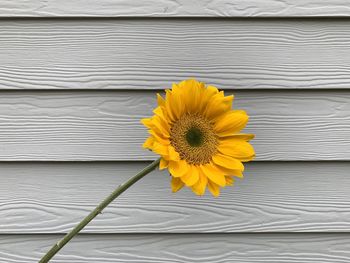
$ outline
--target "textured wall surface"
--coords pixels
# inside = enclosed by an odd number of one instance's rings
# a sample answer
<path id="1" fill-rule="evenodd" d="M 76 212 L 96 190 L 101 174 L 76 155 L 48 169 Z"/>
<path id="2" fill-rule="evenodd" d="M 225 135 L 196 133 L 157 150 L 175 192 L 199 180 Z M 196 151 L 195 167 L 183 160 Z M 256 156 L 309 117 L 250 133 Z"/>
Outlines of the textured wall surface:
<path id="1" fill-rule="evenodd" d="M 272 263 L 350 263 L 350 47 L 350 17 L 349 1 L 253 0 L 246 1 L 210 0 L 160 0 L 135 1 L 117 0 L 60 1 L 54 0 L 14 1 L 0 0 L 0 263 L 17 262 L 36 262 L 51 245 L 86 215 L 104 196 L 156 157 L 140 147 L 147 134 L 138 120 L 150 115 L 155 103 L 155 93 L 182 79 L 194 77 L 218 86 L 236 97 L 235 107 L 245 109 L 251 116 L 247 131 L 257 134 L 253 144 L 257 152 L 257 160 L 248 164 L 244 180 L 238 180 L 234 188 L 225 188 L 219 198 L 194 196 L 187 188 L 176 194 L 170 193 L 169 178 L 166 172 L 154 172 L 126 192 L 100 215 L 52 261 L 57 263 L 110 262 L 145 262 Z"/>
<path id="2" fill-rule="evenodd" d="M 73 17 L 77 16 L 82 17 L 185 17 L 187 16 L 193 17 L 291 17 L 350 16 L 350 6 L 348 0 L 334 0 L 330 1 L 320 0 L 220 0 L 29 0 L 2 0 L 0 8 L 0 17 Z"/>

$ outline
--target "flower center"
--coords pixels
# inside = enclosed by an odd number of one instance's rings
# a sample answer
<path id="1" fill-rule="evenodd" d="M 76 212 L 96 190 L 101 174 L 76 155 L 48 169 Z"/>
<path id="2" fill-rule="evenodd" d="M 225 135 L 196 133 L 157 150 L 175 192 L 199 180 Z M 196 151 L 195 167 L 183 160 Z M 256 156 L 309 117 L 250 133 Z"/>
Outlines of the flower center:
<path id="1" fill-rule="evenodd" d="M 170 140 L 171 144 L 179 154 L 181 159 L 185 160 L 191 164 L 197 165 L 209 163 L 212 157 L 217 151 L 218 140 L 209 121 L 202 116 L 197 114 L 186 114 L 181 117 L 172 125 L 171 129 Z"/>
<path id="2" fill-rule="evenodd" d="M 203 142 L 203 135 L 200 129 L 196 127 L 191 127 L 186 133 L 186 139 L 189 145 L 193 147 L 199 147 Z"/>

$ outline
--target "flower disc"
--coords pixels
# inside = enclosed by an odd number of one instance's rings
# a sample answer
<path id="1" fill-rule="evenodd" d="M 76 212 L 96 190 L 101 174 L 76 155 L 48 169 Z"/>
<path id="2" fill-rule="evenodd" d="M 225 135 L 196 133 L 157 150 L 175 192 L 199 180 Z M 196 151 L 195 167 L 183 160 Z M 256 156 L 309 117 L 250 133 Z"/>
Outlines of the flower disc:
<path id="1" fill-rule="evenodd" d="M 199 165 L 209 163 L 213 155 L 217 152 L 218 140 L 217 136 L 214 132 L 212 125 L 202 116 L 198 114 L 184 114 L 171 126 L 170 135 L 170 143 L 175 149 L 175 151 L 179 153 L 181 159 L 186 160 L 188 164 Z"/>
<path id="2" fill-rule="evenodd" d="M 150 136 L 145 142 L 143 146 L 161 155 L 160 169 L 167 168 L 172 176 L 172 189 L 175 193 L 185 185 L 189 187 L 198 195 L 203 195 L 207 187 L 214 196 L 219 196 L 221 186 L 233 185 L 233 176 L 241 177 L 244 167 L 242 163 L 253 159 L 255 155 L 253 147 L 248 143 L 255 135 L 238 133 L 245 127 L 249 117 L 243 110 L 231 110 L 233 96 L 224 96 L 223 92 L 212 86 L 206 86 L 202 83 L 195 80 L 186 80 L 174 85 L 171 90 L 166 90 L 165 99 L 158 94 L 158 106 L 154 111 L 155 116 L 141 121 L 149 130 Z"/>

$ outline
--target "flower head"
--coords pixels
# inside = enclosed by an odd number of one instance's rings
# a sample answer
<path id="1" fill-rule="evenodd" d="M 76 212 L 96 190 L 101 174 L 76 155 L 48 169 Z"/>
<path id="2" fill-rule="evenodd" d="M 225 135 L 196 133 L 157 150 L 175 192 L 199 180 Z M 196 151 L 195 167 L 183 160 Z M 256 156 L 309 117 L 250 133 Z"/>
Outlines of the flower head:
<path id="1" fill-rule="evenodd" d="M 197 194 L 202 196 L 207 188 L 215 196 L 219 195 L 221 186 L 233 185 L 234 177 L 242 177 L 244 167 L 242 163 L 252 160 L 255 155 L 254 148 L 247 142 L 255 137 L 251 134 L 244 134 L 238 133 L 244 128 L 248 121 L 248 116 L 244 110 L 232 110 L 233 96 L 224 96 L 224 92 L 214 87 L 192 79 L 173 84 L 171 91 L 167 89 L 165 99 L 157 93 L 158 106 L 153 111 L 155 115 L 151 118 L 143 119 L 142 122 L 149 130 L 150 135 L 143 145 L 143 147 L 151 150 L 161 156 L 160 169 L 168 168 L 172 178 L 171 185 L 174 193 L 184 186 L 190 187 Z"/>

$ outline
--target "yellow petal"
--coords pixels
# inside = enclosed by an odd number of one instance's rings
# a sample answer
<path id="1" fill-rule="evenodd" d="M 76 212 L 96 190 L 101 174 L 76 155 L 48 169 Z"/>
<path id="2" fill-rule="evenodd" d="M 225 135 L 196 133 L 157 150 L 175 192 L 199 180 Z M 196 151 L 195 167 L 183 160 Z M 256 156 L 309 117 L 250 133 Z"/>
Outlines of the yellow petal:
<path id="1" fill-rule="evenodd" d="M 243 178 L 243 174 L 241 170 L 230 169 L 220 166 L 220 170 L 226 175 L 224 176 L 234 176 L 239 178 Z"/>
<path id="2" fill-rule="evenodd" d="M 221 141 L 218 147 L 219 152 L 223 153 L 224 155 L 228 155 L 243 161 L 249 161 L 253 159 L 255 155 L 255 153 L 254 149 L 251 144 L 242 140 L 238 140 L 232 139 L 233 140 L 229 140 Z"/>
<path id="3" fill-rule="evenodd" d="M 168 161 L 163 158 L 160 159 L 159 169 L 162 170 L 168 167 Z"/>
<path id="4" fill-rule="evenodd" d="M 220 193 L 220 187 L 216 184 L 210 181 L 208 181 L 208 189 L 212 194 L 214 197 L 218 197 Z"/>
<path id="5" fill-rule="evenodd" d="M 178 160 L 180 161 L 169 161 L 168 168 L 169 166 L 169 171 L 173 177 L 181 177 L 187 173 L 189 169 L 189 166 L 186 161 L 182 160 Z"/>
<path id="6" fill-rule="evenodd" d="M 232 110 L 221 117 L 217 119 L 214 125 L 214 131 L 220 136 L 229 136 L 234 134 L 237 133 L 244 128 L 247 123 L 249 118 L 247 114 L 243 111 L 239 110 Z"/>
<path id="7" fill-rule="evenodd" d="M 168 148 L 169 159 L 175 161 L 179 161 L 180 159 L 179 153 L 177 152 L 176 151 L 172 145 L 169 145 Z"/>
<path id="8" fill-rule="evenodd" d="M 153 110 L 154 114 L 160 119 L 158 119 L 161 125 L 164 126 L 164 130 L 165 128 L 168 132 L 169 134 L 170 128 L 170 121 L 167 117 L 164 112 L 164 107 L 158 107 Z"/>
<path id="9" fill-rule="evenodd" d="M 153 145 L 152 146 L 152 151 L 153 151 L 158 154 L 167 159 L 168 159 L 169 152 L 168 149 L 169 147 L 165 145 L 162 145 L 161 143 L 154 141 Z"/>
<path id="10" fill-rule="evenodd" d="M 172 103 L 172 94 L 170 90 L 166 90 L 166 92 L 165 107 L 167 115 L 171 121 L 175 121 L 176 120 L 175 115 L 173 112 Z"/>
<path id="11" fill-rule="evenodd" d="M 206 107 L 210 98 L 209 99 L 209 95 L 204 83 L 203 82 L 195 81 L 196 97 L 196 106 L 195 110 L 196 112 L 200 112 L 202 114 Z M 191 97 L 190 95 L 189 100 Z M 211 89 L 209 92 L 210 93 Z"/>
<path id="12" fill-rule="evenodd" d="M 238 139 L 246 141 L 249 141 L 255 138 L 255 135 L 253 134 L 234 134 L 231 136 L 224 137 L 224 139 Z"/>
<path id="13" fill-rule="evenodd" d="M 218 154 L 214 155 L 212 159 L 213 159 L 214 163 L 225 168 L 237 170 L 244 171 L 244 167 L 242 163 L 238 160 L 232 157 L 225 155 L 221 154 Z"/>
<path id="14" fill-rule="evenodd" d="M 204 114 L 209 120 L 213 120 L 222 115 L 230 110 L 232 106 L 233 96 L 228 96 L 224 97 L 224 93 L 221 91 L 213 96 L 211 100 L 212 101 L 209 101 L 205 111 Z"/>
<path id="15" fill-rule="evenodd" d="M 199 82 L 193 79 L 188 79 L 190 80 L 186 80 L 179 83 L 179 87 L 184 90 L 184 100 L 186 111 L 186 112 L 193 113 L 197 112 L 199 110 L 198 106 L 201 100 L 202 96 L 201 92 L 201 88 L 203 85 Z"/>
<path id="16" fill-rule="evenodd" d="M 154 116 L 151 118 L 145 118 L 141 120 L 141 123 L 145 125 L 148 129 L 149 127 L 149 133 L 159 142 L 165 145 L 169 145 L 170 144 L 169 137 L 169 133 L 160 122 L 160 118 L 158 116 Z"/>
<path id="17" fill-rule="evenodd" d="M 141 118 L 141 123 L 145 126 L 150 129 L 152 129 L 152 127 L 153 127 L 151 118 L 143 118 L 142 120 Z"/>
<path id="18" fill-rule="evenodd" d="M 198 195 L 203 195 L 205 192 L 206 187 L 208 182 L 207 178 L 200 170 L 199 176 L 199 180 L 191 187 L 192 191 Z"/>
<path id="19" fill-rule="evenodd" d="M 174 193 L 180 190 L 184 185 L 184 183 L 178 178 L 176 178 L 172 177 L 171 182 L 172 193 L 173 191 Z"/>
<path id="20" fill-rule="evenodd" d="M 159 106 L 164 106 L 165 105 L 165 101 L 163 97 L 158 93 L 157 94 L 157 102 Z"/>
<path id="21" fill-rule="evenodd" d="M 213 165 L 211 164 L 207 164 L 205 165 L 201 165 L 200 167 L 202 170 L 205 176 L 211 181 L 219 185 L 220 186 L 224 186 L 226 185 L 226 181 L 223 173 Z"/>
<path id="22" fill-rule="evenodd" d="M 234 181 L 232 177 L 230 176 L 225 176 L 226 182 L 226 186 L 233 186 Z"/>
<path id="23" fill-rule="evenodd" d="M 206 89 L 207 95 L 208 96 L 211 98 L 213 96 L 218 93 L 219 93 L 219 91 L 215 86 L 209 85 L 208 85 Z"/>
<path id="24" fill-rule="evenodd" d="M 197 108 L 197 111 L 201 113 L 201 114 L 205 116 L 205 114 L 203 114 L 207 108 L 209 103 L 211 102 L 214 96 L 214 95 L 218 93 L 218 89 L 217 88 L 213 86 L 208 86 L 206 89 L 204 83 L 200 83 L 203 85 L 199 85 L 200 95 L 200 99 L 196 108 Z M 190 95 L 188 99 L 191 101 L 192 101 L 192 95 Z"/>
<path id="25" fill-rule="evenodd" d="M 170 140 L 159 135 L 159 132 L 157 132 L 153 129 L 151 130 L 149 130 L 149 134 L 151 134 L 155 139 L 157 141 L 163 145 L 170 145 Z"/>
<path id="26" fill-rule="evenodd" d="M 191 186 L 198 182 L 199 178 L 199 173 L 198 168 L 192 165 L 189 165 L 189 169 L 188 170 L 181 178 L 181 179 L 185 184 L 187 186 Z"/>
<path id="27" fill-rule="evenodd" d="M 185 105 L 183 100 L 182 99 L 182 93 L 179 87 L 175 84 L 174 83 L 172 90 L 171 102 L 170 104 L 172 108 L 173 116 L 174 114 L 175 119 L 178 119 L 183 113 Z"/>
<path id="28" fill-rule="evenodd" d="M 154 127 L 153 129 L 157 131 L 163 138 L 169 138 L 170 136 L 169 131 L 170 133 L 170 127 L 169 125 L 165 125 L 164 121 L 162 120 L 161 119 L 159 116 L 155 115 L 152 119 L 152 123 Z"/>
<path id="29" fill-rule="evenodd" d="M 143 148 L 150 149 L 152 148 L 154 142 L 154 138 L 151 136 L 147 138 L 143 145 Z"/>

